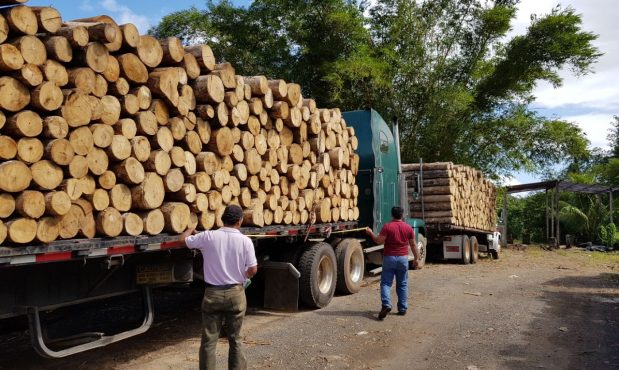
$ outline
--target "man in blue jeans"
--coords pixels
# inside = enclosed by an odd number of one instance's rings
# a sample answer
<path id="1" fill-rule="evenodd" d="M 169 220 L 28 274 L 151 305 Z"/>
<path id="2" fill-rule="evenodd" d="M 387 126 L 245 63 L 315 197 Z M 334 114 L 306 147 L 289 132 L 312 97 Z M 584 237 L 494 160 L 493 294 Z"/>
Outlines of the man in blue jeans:
<path id="1" fill-rule="evenodd" d="M 405 315 L 408 308 L 408 251 L 409 245 L 414 255 L 413 266 L 417 268 L 417 262 L 419 258 L 416 246 L 414 232 L 411 226 L 403 221 L 403 209 L 400 207 L 393 207 L 391 211 L 392 221 L 384 225 L 378 236 L 374 234 L 370 228 L 366 228 L 366 232 L 377 245 L 383 244 L 383 262 L 380 287 L 381 287 L 381 298 L 382 306 L 378 316 L 378 320 L 383 320 L 392 309 L 391 298 L 391 289 L 394 276 L 396 280 L 396 291 L 398 298 L 397 309 L 398 307 L 398 315 Z"/>

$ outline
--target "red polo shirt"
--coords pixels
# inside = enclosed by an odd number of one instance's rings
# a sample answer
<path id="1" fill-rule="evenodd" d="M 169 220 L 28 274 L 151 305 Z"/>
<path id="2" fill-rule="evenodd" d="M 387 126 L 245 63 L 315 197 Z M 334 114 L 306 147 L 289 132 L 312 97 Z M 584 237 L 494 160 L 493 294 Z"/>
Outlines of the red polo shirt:
<path id="1" fill-rule="evenodd" d="M 409 248 L 409 240 L 414 239 L 414 232 L 411 226 L 406 223 L 402 220 L 394 220 L 384 225 L 379 235 L 385 237 L 383 255 L 388 256 L 407 256 Z"/>

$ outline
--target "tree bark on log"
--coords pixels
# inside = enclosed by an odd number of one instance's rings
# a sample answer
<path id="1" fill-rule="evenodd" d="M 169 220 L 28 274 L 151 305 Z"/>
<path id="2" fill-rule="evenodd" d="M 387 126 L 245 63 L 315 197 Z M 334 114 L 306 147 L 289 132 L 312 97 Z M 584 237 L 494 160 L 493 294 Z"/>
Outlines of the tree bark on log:
<path id="1" fill-rule="evenodd" d="M 12 77 L 2 76 L 0 79 L 0 108 L 13 112 L 18 112 L 28 105 L 30 101 L 30 92 L 22 83 Z"/>
<path id="2" fill-rule="evenodd" d="M 161 62 L 163 58 L 163 50 L 157 39 L 151 36 L 145 35 L 141 35 L 138 44 L 136 48 L 138 56 L 143 63 L 147 66 L 153 68 L 157 67 Z"/>
<path id="3" fill-rule="evenodd" d="M 123 221 L 122 216 L 118 210 L 111 207 L 109 207 L 104 210 L 98 213 L 96 219 L 96 228 L 99 233 L 108 237 L 115 237 L 121 234 L 123 230 Z"/>
<path id="4" fill-rule="evenodd" d="M 203 68 L 207 71 L 212 71 L 215 66 L 215 58 L 213 53 L 211 49 L 208 45 L 195 45 L 191 46 L 185 47 L 185 51 L 190 54 L 194 56 L 198 62 L 201 68 Z"/>
<path id="5" fill-rule="evenodd" d="M 18 34 L 33 35 L 37 33 L 38 29 L 38 22 L 34 11 L 29 7 L 20 5 L 8 8 L 4 8 L 1 12 L 8 24 L 11 31 Z"/>
<path id="6" fill-rule="evenodd" d="M 5 223 L 7 230 L 7 240 L 19 244 L 24 244 L 32 242 L 35 239 L 37 230 L 37 223 L 35 220 L 28 218 L 19 218 L 12 220 Z"/>
<path id="7" fill-rule="evenodd" d="M 161 210 L 164 216 L 165 225 L 164 228 L 165 231 L 175 233 L 182 233 L 186 228 L 189 222 L 190 214 L 190 210 L 187 204 L 178 202 L 166 202 L 161 206 Z"/>
<path id="8" fill-rule="evenodd" d="M 53 36 L 43 40 L 47 54 L 47 57 L 61 63 L 68 63 L 72 61 L 73 57 L 73 50 L 71 44 L 67 38 L 62 36 Z"/>

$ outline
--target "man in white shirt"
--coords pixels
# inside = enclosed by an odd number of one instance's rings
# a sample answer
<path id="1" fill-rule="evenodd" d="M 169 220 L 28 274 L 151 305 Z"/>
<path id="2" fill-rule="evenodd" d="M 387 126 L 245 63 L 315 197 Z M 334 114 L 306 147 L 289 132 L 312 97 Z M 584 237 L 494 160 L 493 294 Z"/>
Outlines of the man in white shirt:
<path id="1" fill-rule="evenodd" d="M 199 357 L 200 369 L 216 369 L 216 346 L 222 327 L 227 335 L 229 343 L 228 365 L 229 369 L 246 369 L 247 365 L 241 342 L 240 332 L 247 305 L 243 285 L 246 280 L 254 276 L 257 271 L 257 262 L 252 241 L 240 232 L 243 214 L 242 209 L 236 205 L 228 205 L 222 216 L 224 227 L 214 231 L 204 231 L 192 236 L 196 229 L 189 229 L 182 234 L 181 238 L 189 249 L 199 249 L 203 257 L 204 280 L 206 284 L 205 292 L 202 304 L 202 313 L 203 329 Z"/>

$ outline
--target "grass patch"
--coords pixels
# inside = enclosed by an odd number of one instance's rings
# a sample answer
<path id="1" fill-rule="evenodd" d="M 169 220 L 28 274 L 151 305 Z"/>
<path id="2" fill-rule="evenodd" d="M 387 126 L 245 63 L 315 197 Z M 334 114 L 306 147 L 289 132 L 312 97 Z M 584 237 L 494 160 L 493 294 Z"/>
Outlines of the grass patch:
<path id="1" fill-rule="evenodd" d="M 504 249 L 503 248 L 502 253 L 506 251 L 509 253 L 517 253 L 521 251 L 526 253 L 529 256 L 535 258 L 545 258 L 549 257 L 552 252 L 544 249 L 538 245 L 529 245 L 525 248 L 521 249 L 511 248 Z"/>
<path id="2" fill-rule="evenodd" d="M 521 251 L 528 256 L 535 259 L 548 259 L 557 261 L 566 259 L 572 262 L 575 262 L 587 266 L 599 268 L 603 267 L 612 269 L 613 270 L 619 270 L 619 251 L 604 252 L 590 251 L 578 249 L 561 249 L 547 250 L 538 245 L 530 245 Z M 505 249 L 502 251 L 512 254 L 518 253 L 519 249 Z"/>
<path id="3" fill-rule="evenodd" d="M 613 269 L 619 269 L 619 251 L 605 252 L 604 252 L 576 250 L 572 252 L 582 259 L 587 261 L 589 264 L 597 266 L 607 266 Z"/>

